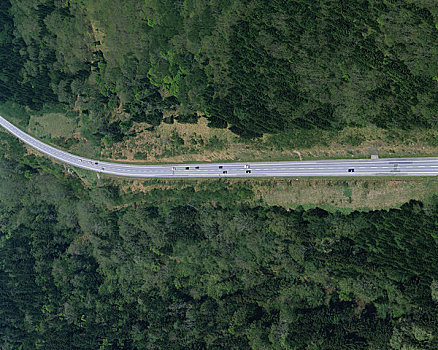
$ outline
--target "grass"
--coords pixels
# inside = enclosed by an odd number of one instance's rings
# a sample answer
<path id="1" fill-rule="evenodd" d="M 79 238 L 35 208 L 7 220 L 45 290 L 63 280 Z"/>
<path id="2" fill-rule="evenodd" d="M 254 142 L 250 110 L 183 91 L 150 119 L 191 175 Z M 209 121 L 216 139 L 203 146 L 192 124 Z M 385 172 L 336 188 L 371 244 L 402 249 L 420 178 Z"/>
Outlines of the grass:
<path id="1" fill-rule="evenodd" d="M 269 189 L 262 184 L 256 186 L 259 197 L 266 203 L 270 205 L 278 205 L 287 208 L 295 208 L 301 205 L 309 205 L 317 207 L 325 207 L 338 208 L 346 210 L 370 210 L 395 208 L 412 199 L 427 201 L 430 196 L 438 193 L 438 180 L 434 178 L 418 179 L 388 179 L 304 179 L 279 181 L 277 186 L 273 186 Z"/>
<path id="2" fill-rule="evenodd" d="M 301 206 L 305 208 L 320 207 L 330 211 L 340 211 L 347 212 L 355 210 L 370 210 L 396 208 L 412 199 L 419 200 L 425 202 L 433 195 L 438 193 L 438 179 L 434 177 L 364 177 L 348 178 L 342 177 L 320 178 L 254 178 L 250 179 L 236 178 L 206 179 L 185 178 L 165 179 L 139 179 L 105 175 L 101 175 L 103 178 L 102 182 L 98 181 L 95 173 L 84 169 L 74 168 L 76 172 L 86 186 L 92 187 L 100 183 L 108 183 L 120 186 L 123 192 L 135 195 L 136 200 L 140 198 L 146 198 L 150 191 L 156 189 L 168 189 L 181 190 L 188 187 L 208 189 L 222 186 L 228 188 L 236 184 L 243 184 L 254 194 L 248 202 L 254 205 L 263 203 L 270 206 L 280 206 L 291 209 Z"/>
<path id="3" fill-rule="evenodd" d="M 60 138 L 71 138 L 77 130 L 77 122 L 75 119 L 67 117 L 64 113 L 47 113 L 40 116 L 32 115 L 29 121 L 28 129 L 30 133 L 40 138 L 49 138 L 53 139 Z"/>
<path id="4" fill-rule="evenodd" d="M 110 146 L 102 144 L 101 151 L 79 135 L 77 121 L 74 117 L 68 117 L 65 112 L 56 109 L 52 106 L 47 106 L 39 115 L 31 114 L 28 130 L 31 134 L 71 152 L 86 157 L 95 157 L 99 159 L 147 164 L 156 163 L 217 162 L 252 161 L 299 160 L 299 153 L 306 160 L 346 158 L 352 159 L 361 158 L 369 158 L 372 153 L 384 157 L 438 156 L 438 130 L 430 129 L 399 130 L 399 129 L 385 130 L 372 125 L 365 127 L 347 127 L 339 131 L 327 130 L 293 130 L 274 135 L 266 135 L 262 138 L 251 140 L 240 138 L 226 129 L 208 128 L 206 118 L 201 117 L 197 124 L 177 123 L 169 124 L 163 123 L 153 131 L 147 130 L 149 125 L 142 123 L 134 123 L 131 131 L 135 132 L 136 136 L 127 138 L 123 141 Z M 23 122 L 15 116 L 24 115 L 29 112 L 14 105 L 0 106 L 0 111 L 13 121 Z"/>
<path id="5" fill-rule="evenodd" d="M 251 161 L 299 160 L 299 152 L 304 160 L 347 158 L 351 159 L 360 158 L 368 158 L 373 154 L 377 154 L 381 157 L 438 156 L 438 130 L 426 129 L 401 130 L 397 129 L 389 130 L 382 129 L 372 125 L 365 127 L 347 127 L 340 131 L 326 130 L 293 130 L 274 135 L 266 135 L 259 139 L 250 140 L 239 138 L 226 129 L 216 129 L 208 128 L 206 118 L 200 118 L 197 124 L 184 124 L 176 122 L 172 124 L 162 124 L 154 131 L 148 131 L 146 124 L 135 124 L 132 130 L 136 130 L 137 136 L 103 149 L 100 158 L 113 160 L 122 159 L 132 162 L 169 162 L 173 163 L 202 162 Z M 137 154 L 142 153 L 142 160 Z"/>
<path id="6" fill-rule="evenodd" d="M 306 130 L 292 131 L 276 135 L 268 135 L 256 140 L 242 140 L 228 130 L 208 128 L 204 117 L 196 124 L 162 124 L 154 131 L 146 131 L 144 125 L 136 124 L 137 137 L 105 149 L 101 155 L 95 155 L 96 149 L 91 143 L 78 137 L 79 142 L 61 147 L 79 155 L 134 163 L 151 164 L 159 162 L 179 163 L 200 162 L 299 160 L 298 151 L 304 160 L 347 158 L 367 158 L 372 154 L 378 154 L 382 157 L 437 156 L 438 131 L 417 129 L 409 131 L 397 130 L 385 130 L 372 126 L 364 128 L 346 128 L 339 132 Z M 383 209 L 397 207 L 411 199 L 426 201 L 432 195 L 438 193 L 438 181 L 434 178 L 398 178 L 394 177 L 374 178 L 338 178 L 259 178 L 250 180 L 250 186 L 254 194 L 253 201 L 290 208 L 295 208 L 299 206 L 325 208 L 329 210 L 360 210 Z M 59 111 L 48 110 L 38 115 L 29 115 L 27 110 L 11 105 L 0 105 L 0 112 L 19 125 L 21 121 L 28 117 L 30 133 L 51 144 L 58 138 L 72 137 L 77 128 L 74 120 Z M 114 181 L 123 187 L 129 183 L 135 193 L 146 193 L 150 188 L 196 186 L 217 183 L 229 184 L 248 181 L 247 179 L 168 179 L 158 180 L 132 179 L 112 177 L 110 181 Z M 83 181 L 91 185 L 96 183 L 96 174 L 83 170 L 78 170 Z M 11 117 L 15 113 L 22 113 L 25 117 L 21 119 Z"/>
<path id="7" fill-rule="evenodd" d="M 180 163 L 192 161 L 211 161 L 214 159 L 234 160 L 228 147 L 232 142 L 237 142 L 237 137 L 229 131 L 208 128 L 206 119 L 202 117 L 197 124 L 177 123 L 169 124 L 163 123 L 153 131 L 146 130 L 149 126 L 144 123 L 134 123 L 132 130 L 136 132 L 137 136 L 125 141 L 108 146 L 104 148 L 101 155 L 102 159 L 108 159 L 115 160 L 124 157 L 126 160 L 134 162 L 136 160 L 152 162 L 167 162 Z M 139 160 L 139 152 L 144 156 Z"/>
<path id="8" fill-rule="evenodd" d="M 427 202 L 430 197 L 438 193 L 438 181 L 435 177 L 425 178 L 385 178 L 313 178 L 249 179 L 233 179 L 229 178 L 211 179 L 129 179 L 104 175 L 105 181 L 120 186 L 124 192 L 146 195 L 153 189 L 182 189 L 191 185 L 195 189 L 222 186 L 226 188 L 239 184 L 246 186 L 254 194 L 249 202 L 254 205 L 263 203 L 270 206 L 279 206 L 289 209 L 293 209 L 298 207 L 311 208 L 319 207 L 331 211 L 350 212 L 356 210 L 366 211 L 370 210 L 396 208 L 412 199 Z"/>

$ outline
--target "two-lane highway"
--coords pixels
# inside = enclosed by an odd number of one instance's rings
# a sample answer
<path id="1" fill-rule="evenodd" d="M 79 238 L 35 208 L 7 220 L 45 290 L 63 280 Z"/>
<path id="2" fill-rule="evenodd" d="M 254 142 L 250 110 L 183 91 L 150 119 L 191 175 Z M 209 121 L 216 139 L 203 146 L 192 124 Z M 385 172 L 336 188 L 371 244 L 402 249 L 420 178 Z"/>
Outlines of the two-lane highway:
<path id="1" fill-rule="evenodd" d="M 42 142 L 22 131 L 0 116 L 0 125 L 25 143 L 39 151 L 53 158 L 70 165 L 102 173 L 132 177 L 247 177 L 332 176 L 438 176 L 438 157 L 422 158 L 363 159 L 349 160 L 294 161 L 265 162 L 212 163 L 190 164 L 139 165 L 108 162 L 90 159 L 74 155 L 55 148 Z"/>

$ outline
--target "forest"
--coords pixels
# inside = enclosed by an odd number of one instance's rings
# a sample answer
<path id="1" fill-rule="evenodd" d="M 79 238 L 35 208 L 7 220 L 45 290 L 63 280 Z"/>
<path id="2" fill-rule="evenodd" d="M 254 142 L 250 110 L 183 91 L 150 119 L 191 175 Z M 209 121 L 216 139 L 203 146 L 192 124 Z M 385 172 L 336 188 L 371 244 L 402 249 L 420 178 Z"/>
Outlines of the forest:
<path id="1" fill-rule="evenodd" d="M 423 202 L 412 200 L 396 209 L 344 212 L 254 204 L 255 193 L 243 183 L 226 186 L 219 180 L 202 191 L 191 186 L 156 189 L 142 195 L 128 194 L 109 181 L 91 187 L 50 160 L 30 154 L 17 139 L 0 130 L 0 349 L 63 349 L 377 349 L 438 349 L 438 195 Z M 145 122 L 151 130 L 165 121 L 169 111 L 174 111 L 178 121 L 194 123 L 203 114 L 212 128 L 227 128 L 246 139 L 293 130 L 340 130 L 347 126 L 376 125 L 383 128 L 437 128 L 438 93 L 438 2 L 431 0 L 105 0 L 1 0 L 0 5 L 0 104 L 11 103 L 23 109 L 15 121 L 24 128 L 29 120 L 29 113 L 58 108 L 76 114 L 81 121 L 81 134 L 97 146 L 128 138 L 132 122 Z"/>
<path id="2" fill-rule="evenodd" d="M 250 138 L 289 130 L 318 128 L 338 130 L 346 126 L 362 126 L 372 124 L 387 128 L 436 127 L 436 111 L 438 107 L 438 2 L 431 0 L 358 0 L 352 1 L 268 0 L 143 0 L 4 0 L 0 5 L 0 102 L 10 100 L 37 110 L 46 105 L 59 104 L 79 114 L 83 125 L 82 135 L 98 144 L 116 142 L 129 135 L 128 130 L 133 122 L 147 122 L 152 129 L 164 120 L 163 111 L 175 111 L 181 121 L 196 122 L 199 113 L 207 117 L 211 127 L 227 127 L 239 135 Z M 124 112 L 129 117 L 118 121 L 114 116 Z"/>
<path id="3" fill-rule="evenodd" d="M 248 204 L 254 193 L 243 185 L 223 186 L 218 181 L 202 192 L 190 187 L 155 190 L 136 198 L 123 193 L 118 187 L 107 183 L 87 189 L 75 175 L 66 175 L 61 165 L 51 164 L 51 160 L 27 154 L 22 143 L 2 131 L 0 140 L 0 348 L 6 349 L 314 349 L 436 349 L 438 345 L 438 196 L 425 203 L 410 201 L 397 209 L 350 213 L 330 212 L 317 208 L 289 210 L 279 207 Z"/>

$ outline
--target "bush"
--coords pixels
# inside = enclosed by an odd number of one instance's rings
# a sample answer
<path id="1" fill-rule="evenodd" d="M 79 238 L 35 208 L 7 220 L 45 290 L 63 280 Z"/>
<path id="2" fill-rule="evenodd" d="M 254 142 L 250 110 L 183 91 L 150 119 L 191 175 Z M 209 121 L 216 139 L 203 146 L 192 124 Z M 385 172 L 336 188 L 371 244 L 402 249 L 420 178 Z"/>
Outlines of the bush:
<path id="1" fill-rule="evenodd" d="M 140 152 L 136 152 L 133 157 L 134 159 L 139 160 L 146 160 L 147 158 L 147 153 Z"/>

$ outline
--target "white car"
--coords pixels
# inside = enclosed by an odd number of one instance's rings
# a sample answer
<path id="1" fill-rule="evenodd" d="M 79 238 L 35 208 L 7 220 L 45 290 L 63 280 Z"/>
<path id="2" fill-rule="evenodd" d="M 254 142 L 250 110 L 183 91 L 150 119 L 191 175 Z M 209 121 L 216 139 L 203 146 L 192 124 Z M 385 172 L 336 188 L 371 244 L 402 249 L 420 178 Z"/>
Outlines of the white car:
<path id="1" fill-rule="evenodd" d="M 251 165 L 247 164 L 244 166 L 246 169 L 250 168 L 250 166 Z"/>

